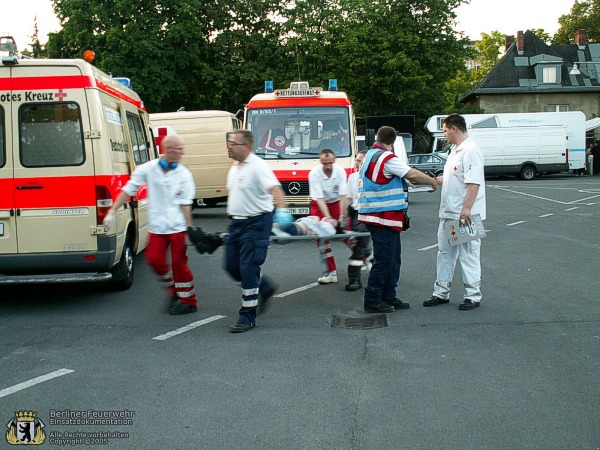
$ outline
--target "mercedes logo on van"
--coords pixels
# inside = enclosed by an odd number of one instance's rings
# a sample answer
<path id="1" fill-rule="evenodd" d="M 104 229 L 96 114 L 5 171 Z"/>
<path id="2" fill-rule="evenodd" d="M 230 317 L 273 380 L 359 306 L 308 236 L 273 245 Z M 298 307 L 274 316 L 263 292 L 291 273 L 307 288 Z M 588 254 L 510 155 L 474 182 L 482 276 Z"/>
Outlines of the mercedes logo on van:
<path id="1" fill-rule="evenodd" d="M 300 183 L 296 182 L 290 182 L 288 186 L 288 192 L 289 190 L 290 194 L 295 195 L 299 194 L 299 193 L 301 189 Z"/>

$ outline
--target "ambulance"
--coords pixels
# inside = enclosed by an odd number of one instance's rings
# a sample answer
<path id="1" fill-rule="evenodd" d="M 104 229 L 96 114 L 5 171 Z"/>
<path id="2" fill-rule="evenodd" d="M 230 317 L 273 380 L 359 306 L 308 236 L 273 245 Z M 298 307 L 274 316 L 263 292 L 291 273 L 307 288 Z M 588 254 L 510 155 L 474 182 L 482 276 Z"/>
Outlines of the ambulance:
<path id="1" fill-rule="evenodd" d="M 308 175 L 311 169 L 320 164 L 319 157 L 321 150 L 328 148 L 333 150 L 336 156 L 336 163 L 344 168 L 348 174 L 352 171 L 357 146 L 355 118 L 353 106 L 347 94 L 337 90 L 337 80 L 331 78 L 328 90 L 312 86 L 307 81 L 291 82 L 289 89 L 274 89 L 272 80 L 265 82 L 265 92 L 255 95 L 245 107 L 244 120 L 244 127 L 254 132 L 256 140 L 253 151 L 268 163 L 281 183 L 291 213 L 299 216 L 309 214 L 309 196 Z"/>
<path id="2" fill-rule="evenodd" d="M 137 166 L 157 157 L 145 107 L 135 92 L 83 60 L 24 59 L 16 55 L 14 47 L 0 43 L 0 51 L 8 52 L 8 56 L 2 56 L 0 64 L 0 284 L 100 281 L 106 281 L 116 289 L 127 289 L 132 285 L 134 274 L 134 256 L 145 248 L 148 237 L 148 204 L 147 189 L 143 188 L 118 211 L 115 225 L 108 230 L 103 224 L 105 215 L 132 172 Z"/>
<path id="3" fill-rule="evenodd" d="M 228 194 L 226 185 L 227 177 L 232 161 L 228 156 L 228 150 L 226 146 L 226 133 L 234 131 L 241 128 L 241 122 L 235 115 L 227 111 L 209 110 L 200 111 L 181 111 L 150 114 L 150 122 L 155 138 L 155 142 L 161 154 L 160 143 L 164 137 L 170 134 L 177 134 L 183 138 L 185 145 L 185 151 L 181 163 L 192 172 L 196 188 L 194 206 L 214 206 L 218 203 L 226 201 Z"/>

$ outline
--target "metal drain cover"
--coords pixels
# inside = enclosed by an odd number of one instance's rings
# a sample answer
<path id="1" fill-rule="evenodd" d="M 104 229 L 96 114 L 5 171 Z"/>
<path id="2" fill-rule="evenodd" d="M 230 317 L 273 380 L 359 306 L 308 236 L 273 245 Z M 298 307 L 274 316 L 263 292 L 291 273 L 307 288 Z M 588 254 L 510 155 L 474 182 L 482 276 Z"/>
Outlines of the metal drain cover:
<path id="1" fill-rule="evenodd" d="M 373 315 L 366 317 L 346 317 L 333 315 L 331 319 L 331 327 L 358 329 L 366 329 L 386 327 L 388 326 L 387 317 L 385 314 L 379 314 L 377 315 Z"/>

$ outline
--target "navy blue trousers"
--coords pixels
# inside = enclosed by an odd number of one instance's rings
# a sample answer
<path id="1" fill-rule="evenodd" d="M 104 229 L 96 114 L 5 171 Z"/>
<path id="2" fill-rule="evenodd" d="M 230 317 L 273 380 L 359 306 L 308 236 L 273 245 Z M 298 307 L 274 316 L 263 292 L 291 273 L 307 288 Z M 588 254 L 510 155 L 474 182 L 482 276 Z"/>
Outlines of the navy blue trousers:
<path id="1" fill-rule="evenodd" d="M 242 306 L 239 311 L 239 320 L 245 323 L 255 323 L 259 292 L 268 292 L 273 290 L 273 286 L 268 277 L 261 277 L 261 265 L 265 263 L 273 221 L 273 213 L 266 213 L 262 215 L 242 220 L 232 220 L 229 225 L 229 234 L 226 242 L 224 268 L 234 280 L 241 282 L 242 294 Z"/>
<path id="2" fill-rule="evenodd" d="M 373 250 L 374 262 L 370 272 L 364 296 L 364 304 L 376 304 L 387 301 L 393 301 L 396 297 L 396 289 L 400 275 L 401 259 L 401 241 L 400 232 L 389 227 L 366 224 L 366 226 L 371 235 L 371 239 L 373 243 Z"/>

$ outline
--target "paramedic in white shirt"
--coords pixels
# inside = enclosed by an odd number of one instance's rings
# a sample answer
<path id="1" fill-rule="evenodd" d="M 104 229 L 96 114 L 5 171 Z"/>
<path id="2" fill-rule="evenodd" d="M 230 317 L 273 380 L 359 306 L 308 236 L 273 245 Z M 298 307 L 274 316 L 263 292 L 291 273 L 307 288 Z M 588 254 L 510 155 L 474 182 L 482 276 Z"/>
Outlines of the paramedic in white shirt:
<path id="1" fill-rule="evenodd" d="M 454 246 L 449 243 L 444 230 L 444 222 L 457 219 L 466 224 L 471 224 L 473 215 L 479 214 L 482 220 L 486 220 L 486 207 L 484 169 L 484 159 L 481 149 L 468 135 L 464 118 L 457 114 L 450 114 L 443 122 L 444 134 L 450 144 L 454 145 L 445 164 L 443 176 L 436 178 L 438 185 L 442 184 L 439 216 L 437 266 L 437 275 L 432 297 L 422 304 L 427 307 L 449 303 L 450 290 L 457 258 L 460 263 L 465 291 L 463 303 L 459 305 L 459 310 L 471 310 L 479 306 L 482 296 L 481 289 L 480 238 Z"/>
<path id="2" fill-rule="evenodd" d="M 173 302 L 169 311 L 171 315 L 179 315 L 197 311 L 197 300 L 194 287 L 193 275 L 188 266 L 186 230 L 193 225 L 191 213 L 193 200 L 195 195 L 195 186 L 191 172 L 179 163 L 184 153 L 184 141 L 179 135 L 168 135 L 161 141 L 161 148 L 165 151 L 159 158 L 140 165 L 131 175 L 130 179 L 119 194 L 105 219 L 104 224 L 109 227 L 114 223 L 115 213 L 129 197 L 135 195 L 143 184 L 147 184 L 149 209 L 149 240 L 144 253 L 146 261 L 150 265 Z M 170 247 L 170 267 L 167 261 L 167 252 Z"/>
<path id="3" fill-rule="evenodd" d="M 274 220 L 283 229 L 294 220 L 287 210 L 282 187 L 273 172 L 264 160 L 252 152 L 254 144 L 254 134 L 248 130 L 237 130 L 227 134 L 226 140 L 229 157 L 235 161 L 228 174 L 227 181 L 228 192 L 227 213 L 230 220 L 228 237 L 225 244 L 225 255 L 224 268 L 233 279 L 241 283 L 241 307 L 239 311 L 239 319 L 228 328 L 231 333 L 242 333 L 254 329 L 258 313 L 265 311 L 268 301 L 276 291 L 276 285 L 266 276 L 261 276 L 261 267 L 266 259 Z"/>
<path id="4" fill-rule="evenodd" d="M 347 176 L 343 168 L 335 163 L 335 152 L 330 149 L 323 149 L 320 153 L 320 165 L 312 169 L 309 173 L 310 216 L 318 216 L 321 220 L 322 217 L 337 219 L 342 225 L 344 222 L 344 215 L 346 210 Z M 337 276 L 336 265 L 329 241 L 316 240 L 321 255 L 322 276 L 316 280 L 320 284 L 337 283 Z"/>

